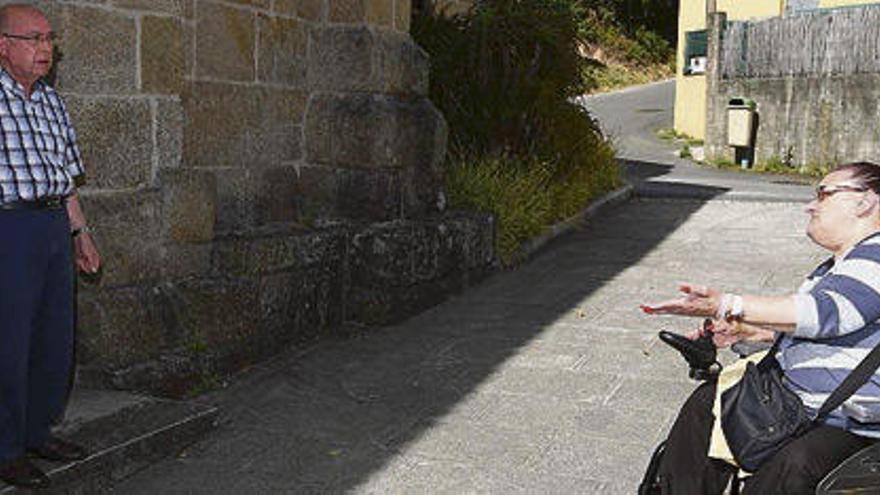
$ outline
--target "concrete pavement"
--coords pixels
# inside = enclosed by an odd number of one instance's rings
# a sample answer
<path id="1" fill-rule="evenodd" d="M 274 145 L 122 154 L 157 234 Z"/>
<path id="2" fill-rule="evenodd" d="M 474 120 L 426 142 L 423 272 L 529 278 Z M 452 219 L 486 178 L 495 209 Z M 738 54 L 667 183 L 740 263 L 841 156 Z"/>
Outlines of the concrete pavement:
<path id="1" fill-rule="evenodd" d="M 637 303 L 671 296 L 678 281 L 690 280 L 738 291 L 772 293 L 789 292 L 824 255 L 803 236 L 805 216 L 796 198 L 808 197 L 808 189 L 759 179 L 712 175 L 705 183 L 657 153 L 638 157 L 667 173 L 635 175 L 641 191 L 656 177 L 676 176 L 694 194 L 641 197 L 602 212 L 582 228 L 554 242 L 530 262 L 516 270 L 498 274 L 477 287 L 403 323 L 343 341 L 325 341 L 304 352 L 286 354 L 239 377 L 228 388 L 202 399 L 220 405 L 224 419 L 215 433 L 177 457 L 140 472 L 115 489 L 124 494 L 415 493 L 633 493 L 653 447 L 662 438 L 682 401 L 693 388 L 682 359 L 655 339 L 659 329 L 687 331 L 696 323 L 675 317 L 650 317 L 638 312 Z"/>

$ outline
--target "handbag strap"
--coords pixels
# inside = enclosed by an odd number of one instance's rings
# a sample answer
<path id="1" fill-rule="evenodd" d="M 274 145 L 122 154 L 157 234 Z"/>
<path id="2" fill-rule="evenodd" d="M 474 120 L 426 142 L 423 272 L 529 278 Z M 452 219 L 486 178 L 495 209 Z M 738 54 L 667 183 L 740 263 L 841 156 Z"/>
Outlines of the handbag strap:
<path id="1" fill-rule="evenodd" d="M 816 422 L 820 421 L 831 412 L 841 405 L 845 401 L 863 385 L 864 385 L 880 366 L 880 345 L 877 345 L 859 364 L 835 389 L 826 400 L 819 410 L 815 419 Z"/>

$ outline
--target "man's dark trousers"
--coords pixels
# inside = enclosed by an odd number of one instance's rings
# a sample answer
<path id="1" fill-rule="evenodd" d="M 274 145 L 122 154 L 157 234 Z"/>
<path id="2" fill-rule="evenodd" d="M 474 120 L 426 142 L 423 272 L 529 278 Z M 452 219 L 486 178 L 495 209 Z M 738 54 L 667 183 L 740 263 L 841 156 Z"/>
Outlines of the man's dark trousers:
<path id="1" fill-rule="evenodd" d="M 23 454 L 26 448 L 40 447 L 48 438 L 50 425 L 62 412 L 71 364 L 73 339 L 73 271 L 68 216 L 64 208 L 0 210 L 0 462 L 13 459 Z"/>

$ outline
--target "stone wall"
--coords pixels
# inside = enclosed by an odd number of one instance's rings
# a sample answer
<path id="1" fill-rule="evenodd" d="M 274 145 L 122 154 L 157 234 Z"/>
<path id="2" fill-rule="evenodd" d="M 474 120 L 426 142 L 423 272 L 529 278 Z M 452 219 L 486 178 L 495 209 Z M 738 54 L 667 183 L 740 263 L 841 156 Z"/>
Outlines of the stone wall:
<path id="1" fill-rule="evenodd" d="M 421 308 L 485 270 L 492 259 L 491 220 L 479 215 L 443 214 L 442 169 L 446 135 L 445 121 L 427 98 L 428 58 L 408 35 L 411 0 L 98 0 L 39 2 L 62 37 L 55 83 L 67 100 L 89 169 L 81 192 L 90 223 L 95 226 L 105 265 L 99 284 L 79 284 L 78 356 L 83 376 L 120 386 L 183 393 L 197 380 L 249 364 L 288 345 L 332 333 L 348 323 L 387 323 Z"/>
<path id="2" fill-rule="evenodd" d="M 723 13 L 714 13 L 709 16 L 710 52 L 708 68 L 706 152 L 709 159 L 734 159 L 734 150 L 727 145 L 727 103 L 733 97 L 746 97 L 756 101 L 755 162 L 780 161 L 795 166 L 815 166 L 858 160 L 880 161 L 880 129 L 876 124 L 880 115 L 880 67 L 877 63 L 876 22 L 862 22 L 866 18 L 880 17 L 880 8 L 868 7 L 820 11 L 746 23 L 728 24 Z"/>

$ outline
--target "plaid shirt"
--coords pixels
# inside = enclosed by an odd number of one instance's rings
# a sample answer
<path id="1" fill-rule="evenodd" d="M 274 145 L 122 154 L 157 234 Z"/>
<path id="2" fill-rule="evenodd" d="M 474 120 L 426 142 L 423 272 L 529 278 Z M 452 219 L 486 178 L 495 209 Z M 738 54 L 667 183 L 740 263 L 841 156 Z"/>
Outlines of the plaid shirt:
<path id="1" fill-rule="evenodd" d="M 0 68 L 0 203 L 34 199 L 50 196 L 65 196 L 72 193 L 74 186 L 74 178 L 84 172 L 81 156 L 67 110 L 60 97 L 53 88 L 41 81 L 35 83 L 29 98 L 25 97 L 23 89 L 6 71 Z"/>

